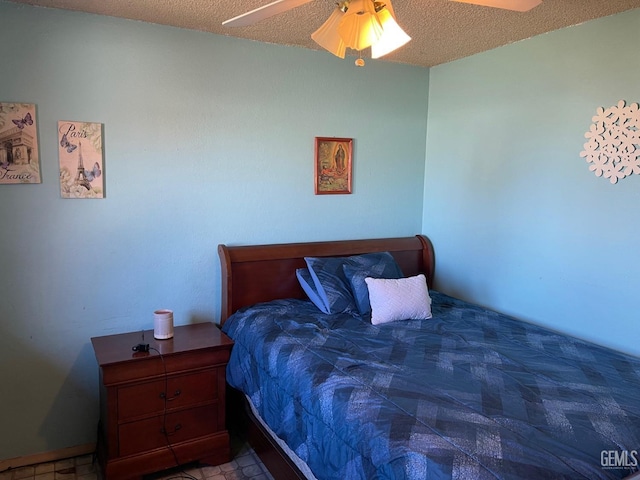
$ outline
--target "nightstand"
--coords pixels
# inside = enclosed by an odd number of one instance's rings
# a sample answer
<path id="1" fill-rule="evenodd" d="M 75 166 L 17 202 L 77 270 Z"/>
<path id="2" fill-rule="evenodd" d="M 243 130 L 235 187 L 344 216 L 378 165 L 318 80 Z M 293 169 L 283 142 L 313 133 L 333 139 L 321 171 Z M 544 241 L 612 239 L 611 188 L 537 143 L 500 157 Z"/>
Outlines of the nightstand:
<path id="1" fill-rule="evenodd" d="M 125 480 L 195 461 L 214 465 L 230 461 L 230 443 L 225 424 L 225 371 L 233 342 L 211 322 L 174 327 L 174 338 L 166 340 L 155 340 L 152 330 L 91 338 L 100 372 L 100 419 L 98 435 L 98 457 L 105 480 Z M 131 348 L 140 343 L 149 343 L 150 352 L 134 352 Z"/>

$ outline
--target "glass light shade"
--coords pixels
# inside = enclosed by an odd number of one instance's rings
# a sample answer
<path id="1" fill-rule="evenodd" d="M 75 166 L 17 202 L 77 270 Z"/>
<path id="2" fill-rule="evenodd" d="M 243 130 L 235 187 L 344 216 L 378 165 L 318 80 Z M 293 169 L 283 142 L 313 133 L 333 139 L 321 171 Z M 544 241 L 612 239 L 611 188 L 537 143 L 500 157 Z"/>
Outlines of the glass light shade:
<path id="1" fill-rule="evenodd" d="M 319 45 L 331 53 L 341 58 L 345 57 L 346 46 L 338 32 L 338 26 L 340 22 L 345 14 L 338 6 L 325 23 L 316 30 L 310 37 Z"/>
<path id="2" fill-rule="evenodd" d="M 379 40 L 383 33 L 383 29 L 376 13 L 372 0 L 355 0 L 350 3 L 347 11 L 342 18 L 338 27 L 338 32 L 347 47 L 357 50 L 362 50 L 370 46 Z"/>
<path id="3" fill-rule="evenodd" d="M 384 8 L 377 14 L 383 28 L 383 33 L 379 40 L 371 45 L 371 54 L 372 58 L 379 58 L 399 48 L 409 42 L 411 39 L 396 22 L 391 13 L 387 8 Z"/>

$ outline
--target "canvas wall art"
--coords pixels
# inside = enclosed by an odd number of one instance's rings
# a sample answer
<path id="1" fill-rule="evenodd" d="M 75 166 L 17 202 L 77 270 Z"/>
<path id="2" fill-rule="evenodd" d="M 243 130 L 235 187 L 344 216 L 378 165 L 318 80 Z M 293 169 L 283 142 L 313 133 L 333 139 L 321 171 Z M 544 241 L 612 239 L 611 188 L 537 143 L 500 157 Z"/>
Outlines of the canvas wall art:
<path id="1" fill-rule="evenodd" d="M 62 198 L 104 198 L 103 152 L 102 135 L 102 123 L 64 121 L 58 121 L 58 130 L 60 175 L 60 188 Z"/>
<path id="2" fill-rule="evenodd" d="M 0 184 L 41 183 L 41 178 L 39 161 L 38 140 L 35 104 L 0 102 Z"/>

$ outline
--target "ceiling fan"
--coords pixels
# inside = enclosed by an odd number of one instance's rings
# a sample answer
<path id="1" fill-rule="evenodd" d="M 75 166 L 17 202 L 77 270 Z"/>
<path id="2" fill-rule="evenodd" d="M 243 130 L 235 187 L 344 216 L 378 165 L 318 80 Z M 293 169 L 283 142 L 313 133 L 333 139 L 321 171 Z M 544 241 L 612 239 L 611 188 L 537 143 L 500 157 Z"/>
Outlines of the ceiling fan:
<path id="1" fill-rule="evenodd" d="M 340 0 L 336 8 L 327 21 L 310 36 L 321 46 L 338 57 L 344 58 L 347 47 L 359 51 L 371 46 L 372 58 L 378 58 L 391 52 L 407 43 L 411 39 L 396 22 L 391 0 Z M 268 18 L 308 3 L 314 0 L 276 0 L 263 6 L 224 21 L 222 25 L 230 27 L 247 27 Z M 543 0 L 448 0 L 458 2 L 523 12 L 530 10 L 540 4 Z M 361 58 L 355 62 L 359 67 L 365 64 Z"/>

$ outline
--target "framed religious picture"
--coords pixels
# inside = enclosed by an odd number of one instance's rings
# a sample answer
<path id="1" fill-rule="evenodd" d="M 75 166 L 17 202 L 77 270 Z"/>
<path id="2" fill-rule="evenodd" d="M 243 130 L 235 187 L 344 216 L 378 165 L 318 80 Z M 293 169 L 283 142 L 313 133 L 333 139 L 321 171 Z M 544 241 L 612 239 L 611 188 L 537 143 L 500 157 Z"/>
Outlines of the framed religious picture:
<path id="1" fill-rule="evenodd" d="M 91 198 L 100 199 L 104 197 L 103 153 L 102 134 L 102 124 L 98 123 L 67 121 L 58 121 L 58 142 L 60 173 L 60 189 L 62 198 L 73 198 L 80 199 Z"/>
<path id="2" fill-rule="evenodd" d="M 38 143 L 38 137 L 35 104 L 0 102 L 0 184 L 41 183 Z"/>
<path id="3" fill-rule="evenodd" d="M 315 137 L 315 171 L 314 178 L 316 195 L 325 194 L 352 194 L 352 163 L 353 139 L 349 138 L 321 137 Z"/>

